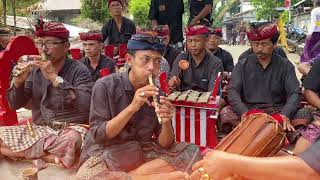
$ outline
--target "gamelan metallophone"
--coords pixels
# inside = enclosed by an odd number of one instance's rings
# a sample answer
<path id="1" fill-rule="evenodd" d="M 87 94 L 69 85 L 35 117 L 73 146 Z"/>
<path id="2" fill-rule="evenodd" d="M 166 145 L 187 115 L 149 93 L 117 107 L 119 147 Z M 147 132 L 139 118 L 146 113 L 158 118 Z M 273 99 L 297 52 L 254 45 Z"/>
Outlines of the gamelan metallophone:
<path id="1" fill-rule="evenodd" d="M 174 106 L 174 116 L 172 122 L 176 137 L 177 142 L 189 142 L 198 145 L 203 148 L 213 148 L 217 145 L 216 125 L 216 121 L 218 117 L 218 113 L 217 109 L 220 98 L 220 96 L 214 95 L 218 93 L 206 92 L 199 92 L 191 90 L 183 92 L 175 92 L 171 93 L 168 97 L 171 102 Z"/>

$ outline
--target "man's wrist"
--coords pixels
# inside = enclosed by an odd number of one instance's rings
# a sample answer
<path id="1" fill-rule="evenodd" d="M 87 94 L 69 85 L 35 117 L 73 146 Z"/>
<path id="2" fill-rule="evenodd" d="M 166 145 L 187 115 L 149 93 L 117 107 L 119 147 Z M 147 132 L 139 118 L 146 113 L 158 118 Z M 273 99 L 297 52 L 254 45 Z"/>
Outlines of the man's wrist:
<path id="1" fill-rule="evenodd" d="M 195 19 L 191 20 L 194 21 L 196 24 L 201 18 L 197 16 L 193 18 Z"/>
<path id="2" fill-rule="evenodd" d="M 15 78 L 13 78 L 11 83 L 15 88 L 19 88 L 24 85 L 24 81 L 20 81 Z"/>
<path id="3" fill-rule="evenodd" d="M 284 120 L 291 120 L 285 115 L 280 113 L 280 115 L 283 119 Z"/>
<path id="4" fill-rule="evenodd" d="M 49 80 L 53 83 L 57 80 L 55 79 L 59 76 L 56 74 L 54 74 L 50 76 Z"/>
<path id="5" fill-rule="evenodd" d="M 171 129 L 171 119 L 170 121 L 166 121 L 161 123 L 162 127 L 170 127 Z"/>
<path id="6" fill-rule="evenodd" d="M 127 107 L 128 112 L 131 114 L 132 112 L 132 114 L 136 113 L 139 109 L 136 109 L 132 103 L 128 105 L 130 106 Z"/>

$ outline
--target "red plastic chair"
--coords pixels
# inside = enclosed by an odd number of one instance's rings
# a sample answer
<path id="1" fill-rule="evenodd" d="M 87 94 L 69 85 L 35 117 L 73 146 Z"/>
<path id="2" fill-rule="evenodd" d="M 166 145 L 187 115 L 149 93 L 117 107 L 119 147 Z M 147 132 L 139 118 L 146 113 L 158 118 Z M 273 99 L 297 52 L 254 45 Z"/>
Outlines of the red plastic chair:
<path id="1" fill-rule="evenodd" d="M 80 60 L 82 58 L 81 51 L 79 48 L 72 48 L 70 49 L 69 50 L 69 51 L 71 55 L 74 60 Z"/>
<path id="2" fill-rule="evenodd" d="M 10 109 L 6 98 L 6 92 L 9 87 L 9 79 L 10 77 L 12 64 L 17 62 L 21 56 L 26 55 L 39 55 L 38 51 L 33 42 L 31 39 L 25 36 L 18 36 L 11 39 L 11 40 L 7 46 L 6 50 L 0 52 L 0 108 L 0 126 L 5 126 L 14 125 L 18 123 L 17 115 L 15 110 Z"/>
<path id="3" fill-rule="evenodd" d="M 113 45 L 107 45 L 106 47 L 105 45 L 104 52 L 105 56 L 110 57 L 112 60 L 113 58 L 113 54 L 115 46 Z"/>

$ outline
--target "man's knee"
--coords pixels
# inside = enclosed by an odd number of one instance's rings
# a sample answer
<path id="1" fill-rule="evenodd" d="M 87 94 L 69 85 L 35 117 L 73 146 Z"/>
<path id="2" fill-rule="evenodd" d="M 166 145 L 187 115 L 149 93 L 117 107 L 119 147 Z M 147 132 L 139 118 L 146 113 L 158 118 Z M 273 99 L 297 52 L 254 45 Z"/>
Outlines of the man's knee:
<path id="1" fill-rule="evenodd" d="M 104 161 L 103 156 L 92 156 L 82 164 L 78 171 L 76 175 L 76 179 L 79 180 L 99 179 L 101 179 L 103 176 L 103 179 L 114 180 L 125 180 L 130 179 L 129 174 L 121 171 L 111 171 L 106 165 Z"/>
<path id="2" fill-rule="evenodd" d="M 69 130 L 69 131 L 63 134 L 63 136 L 66 136 L 64 137 L 62 138 L 75 146 L 75 147 L 80 149 L 82 144 L 82 138 L 80 133 L 74 130 Z"/>
<path id="3" fill-rule="evenodd" d="M 311 67 L 309 63 L 303 63 L 298 66 L 298 70 L 301 74 L 306 75 L 308 74 L 311 69 Z"/>
<path id="4" fill-rule="evenodd" d="M 227 134 L 231 132 L 233 128 L 235 128 L 240 122 L 240 118 L 237 114 L 236 115 L 232 109 L 233 108 L 229 105 L 221 109 L 219 116 L 220 118 L 221 128 L 222 132 Z"/>
<path id="5" fill-rule="evenodd" d="M 314 121 L 313 115 L 312 114 L 309 110 L 305 108 L 302 108 L 298 110 L 295 115 L 291 122 L 291 124 L 295 127 L 301 126 L 305 126 L 312 122 L 313 121 Z"/>
<path id="6" fill-rule="evenodd" d="M 50 154 L 52 154 L 56 155 L 56 153 L 59 153 L 62 149 L 62 151 L 71 153 L 73 157 L 73 155 L 77 156 L 81 153 L 82 138 L 79 132 L 78 132 L 74 130 L 68 130 L 70 129 L 66 130 L 61 134 L 57 137 L 52 137 L 55 139 L 47 139 L 44 144 L 44 150 Z"/>

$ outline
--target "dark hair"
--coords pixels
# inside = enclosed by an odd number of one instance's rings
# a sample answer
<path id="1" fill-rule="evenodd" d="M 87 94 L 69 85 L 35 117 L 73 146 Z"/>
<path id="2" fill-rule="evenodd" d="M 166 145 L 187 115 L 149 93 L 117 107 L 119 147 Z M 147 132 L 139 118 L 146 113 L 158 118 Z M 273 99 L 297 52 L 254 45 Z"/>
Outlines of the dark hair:
<path id="1" fill-rule="evenodd" d="M 4 27 L 0 27 L 0 34 L 11 34 L 11 30 L 8 28 Z"/>
<path id="2" fill-rule="evenodd" d="M 136 50 L 128 49 L 128 52 L 127 53 L 132 56 L 135 56 Z"/>
<path id="3" fill-rule="evenodd" d="M 272 44 L 277 44 L 280 34 L 278 30 L 273 37 L 271 39 Z"/>
<path id="4" fill-rule="evenodd" d="M 250 23 L 250 25 L 253 29 L 257 29 L 267 24 L 272 23 L 270 22 L 254 22 Z"/>

